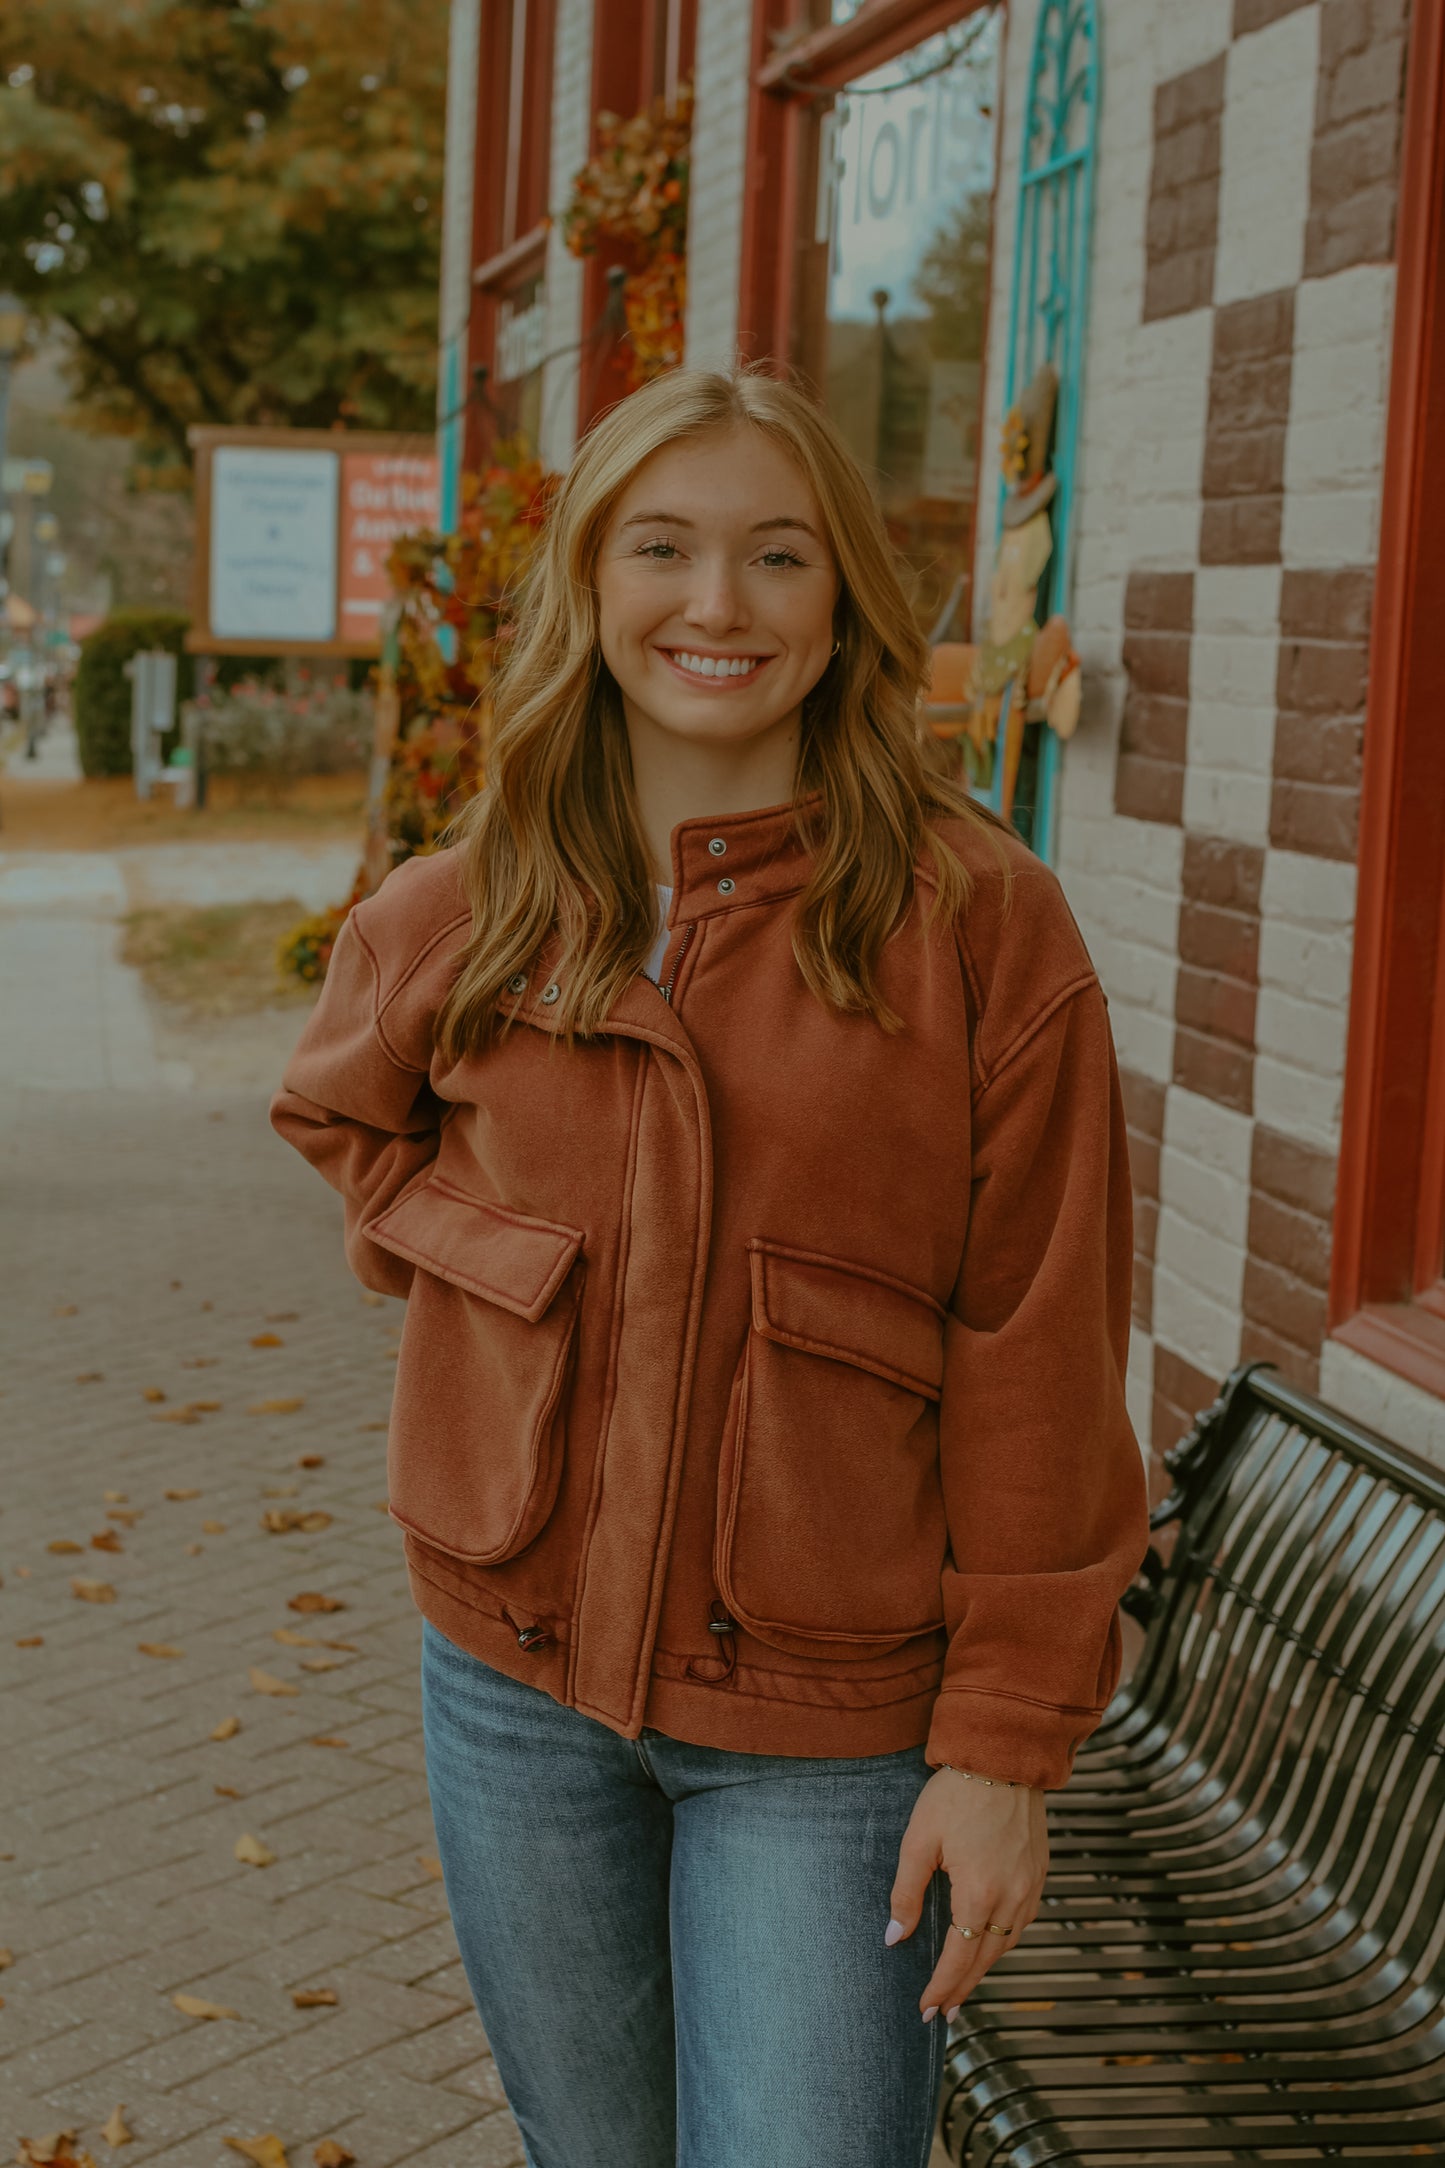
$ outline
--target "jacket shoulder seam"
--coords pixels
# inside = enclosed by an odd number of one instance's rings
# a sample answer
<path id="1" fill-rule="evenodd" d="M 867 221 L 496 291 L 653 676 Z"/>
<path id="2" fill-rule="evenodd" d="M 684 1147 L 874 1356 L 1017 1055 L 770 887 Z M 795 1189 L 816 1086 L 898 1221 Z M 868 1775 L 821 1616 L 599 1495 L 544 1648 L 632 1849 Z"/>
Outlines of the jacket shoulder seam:
<path id="1" fill-rule="evenodd" d="M 1064 985 L 1030 1017 L 985 1074 L 981 1073 L 973 1097 L 975 1106 L 1052 1018 L 1065 1006 L 1079 995 L 1098 983 L 1096 974 L 1090 967 Z"/>
<path id="2" fill-rule="evenodd" d="M 377 975 L 378 998 L 374 1029 L 384 1050 L 396 1066 L 411 1074 L 425 1075 L 428 1068 L 408 1061 L 393 1044 L 386 1031 L 384 1019 L 387 1012 L 441 942 L 457 927 L 469 922 L 470 912 L 461 912 L 445 922 L 412 958 L 390 991 L 383 998 L 380 991 L 380 969 L 373 950 L 365 943 Z"/>

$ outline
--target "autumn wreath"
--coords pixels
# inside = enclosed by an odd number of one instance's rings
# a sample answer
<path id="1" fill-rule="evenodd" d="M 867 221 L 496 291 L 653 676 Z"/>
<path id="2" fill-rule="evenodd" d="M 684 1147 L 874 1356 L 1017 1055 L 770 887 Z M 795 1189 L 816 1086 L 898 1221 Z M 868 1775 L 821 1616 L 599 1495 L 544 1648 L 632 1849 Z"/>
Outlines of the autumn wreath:
<path id="1" fill-rule="evenodd" d="M 566 246 L 578 258 L 594 253 L 604 239 L 626 244 L 634 262 L 623 284 L 623 302 L 631 351 L 630 389 L 682 362 L 689 158 L 693 95 L 690 83 L 684 83 L 671 102 L 659 98 L 645 111 L 626 121 L 607 111 L 598 115 L 596 150 L 574 178 L 572 194 L 562 222 Z"/>

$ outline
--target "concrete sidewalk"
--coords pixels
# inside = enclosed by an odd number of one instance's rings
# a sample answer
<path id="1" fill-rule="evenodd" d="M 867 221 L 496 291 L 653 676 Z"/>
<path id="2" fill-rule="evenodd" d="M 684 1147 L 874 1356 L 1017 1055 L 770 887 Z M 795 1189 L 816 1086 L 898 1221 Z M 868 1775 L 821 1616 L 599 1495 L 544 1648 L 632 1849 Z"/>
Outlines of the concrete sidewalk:
<path id="1" fill-rule="evenodd" d="M 399 1533 L 384 1515 L 384 1430 L 399 1306 L 365 1299 L 342 1265 L 337 1202 L 268 1130 L 264 1091 L 216 1092 L 199 1066 L 162 1059 L 144 994 L 114 954 L 118 913 L 135 898 L 135 868 L 110 857 L 0 854 L 0 1860 L 0 2154 L 68 2127 L 97 2162 L 113 2158 L 100 2129 L 119 2103 L 136 2141 L 115 2158 L 167 2168 L 221 2168 L 239 2157 L 224 2141 L 278 2133 L 295 2168 L 333 2137 L 365 2168 L 508 2168 L 523 2155 L 461 1973 L 436 1867 L 421 1758 L 417 1623 L 405 1584 Z M 275 875 L 294 894 L 298 867 L 208 848 L 154 869 L 188 902 Z M 182 2014 L 178 1993 L 236 2013 L 212 2019 Z M 336 1611 L 293 1610 L 289 1599 L 313 1591 L 337 1602 Z M 275 1856 L 261 1867 L 236 1858 L 243 1837 Z M 272 1534 L 263 1518 L 303 1514 L 307 1526 Z M 318 864 L 317 895 L 336 893 L 332 867 Z M 293 1995 L 321 1989 L 336 1999 L 297 2008 Z"/>

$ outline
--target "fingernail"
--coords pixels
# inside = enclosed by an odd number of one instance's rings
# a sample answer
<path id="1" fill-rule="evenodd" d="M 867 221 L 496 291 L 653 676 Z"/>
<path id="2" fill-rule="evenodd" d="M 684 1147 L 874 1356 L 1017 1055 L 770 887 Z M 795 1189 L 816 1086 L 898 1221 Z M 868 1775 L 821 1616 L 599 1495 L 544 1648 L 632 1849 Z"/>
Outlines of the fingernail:
<path id="1" fill-rule="evenodd" d="M 932 2005 L 924 2009 L 922 2016 L 922 2021 L 927 2024 L 938 2015 L 938 2006 Z"/>
<path id="2" fill-rule="evenodd" d="M 904 1925 L 896 1919 L 890 1919 L 885 1935 L 885 1945 L 890 1947 L 903 1937 L 906 1931 Z"/>
<path id="3" fill-rule="evenodd" d="M 945 2014 L 947 2022 L 951 2024 L 956 2018 L 961 2005 L 957 2004 L 948 2009 Z"/>

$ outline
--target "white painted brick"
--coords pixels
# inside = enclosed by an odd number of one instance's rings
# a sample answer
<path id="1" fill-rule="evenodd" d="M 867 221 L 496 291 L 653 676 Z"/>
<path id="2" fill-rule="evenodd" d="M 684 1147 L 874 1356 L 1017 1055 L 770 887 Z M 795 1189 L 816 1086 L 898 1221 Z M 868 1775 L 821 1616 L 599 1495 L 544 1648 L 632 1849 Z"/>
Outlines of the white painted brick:
<path id="1" fill-rule="evenodd" d="M 1156 1241 L 1156 1266 L 1161 1265 L 1179 1281 L 1226 1309 L 1238 1306 L 1242 1285 L 1245 1251 L 1243 1242 L 1213 1233 L 1190 1214 L 1169 1209 L 1161 1204 Z M 1191 1204 L 1220 1210 L 1228 1200 L 1222 1180 L 1187 1165 L 1174 1171 L 1182 1183 L 1187 1175 Z"/>
<path id="2" fill-rule="evenodd" d="M 1292 397 L 1285 453 L 1285 502 L 1282 545 L 1284 563 L 1315 566 L 1372 561 L 1376 544 L 1394 293 L 1393 266 L 1368 264 L 1300 285 L 1296 300 Z"/>
<path id="3" fill-rule="evenodd" d="M 1172 1070 L 1174 1031 L 1171 997 L 1167 1010 L 1142 1008 L 1110 993 L 1110 1015 L 1115 1047 L 1121 1064 L 1156 1082 L 1167 1082 Z M 1100 975 L 1107 992 L 1112 984 L 1101 964 Z"/>
<path id="4" fill-rule="evenodd" d="M 1166 1097 L 1162 1146 L 1176 1161 L 1188 1161 L 1219 1176 L 1238 1193 L 1234 1217 L 1228 1221 L 1203 1221 L 1242 1244 L 1246 1232 L 1252 1144 L 1251 1118 L 1183 1086 L 1172 1084 Z M 1164 1193 L 1161 1180 L 1161 1199 L 1183 1210 L 1179 1198 Z"/>
<path id="5" fill-rule="evenodd" d="M 1281 570 L 1269 567 L 1199 569 L 1196 574 L 1183 823 L 1189 829 L 1264 845 L 1269 840 Z"/>
<path id="6" fill-rule="evenodd" d="M 1262 1123 L 1330 1152 L 1338 1151 L 1343 1087 L 1335 1070 L 1312 1071 L 1296 1063 L 1262 1052 L 1256 1058 L 1254 1074 L 1254 1102 L 1256 1116 Z M 1260 1008 L 1272 1029 L 1280 1020 L 1278 1012 L 1261 997 Z M 1340 1017 L 1339 1048 L 1343 1047 L 1345 1019 Z"/>
<path id="7" fill-rule="evenodd" d="M 686 358 L 693 367 L 730 368 L 736 356 L 751 34 L 751 0 L 699 0 L 695 81 L 696 97 L 691 154 Z"/>
<path id="8" fill-rule="evenodd" d="M 1319 48 L 1319 9 L 1313 5 L 1293 11 L 1258 32 L 1232 41 L 1227 58 L 1215 299 L 1223 303 L 1297 285 L 1302 275 Z"/>
<path id="9" fill-rule="evenodd" d="M 1149 28 L 1152 33 L 1157 79 L 1163 80 L 1202 65 L 1227 49 L 1232 33 L 1233 0 L 1190 0 L 1186 6 L 1174 0 L 1164 0 L 1149 11 Z M 1104 11 L 1112 36 L 1138 37 L 1139 33 L 1139 0 L 1117 0 Z"/>
<path id="10" fill-rule="evenodd" d="M 1354 864 L 1272 848 L 1266 859 L 1261 887 L 1261 911 L 1264 921 L 1291 920 L 1323 929 L 1341 931 L 1348 937 L 1355 918 L 1357 878 Z"/>
<path id="11" fill-rule="evenodd" d="M 1152 1338 L 1136 1326 L 1131 1335 L 1126 1382 L 1126 1401 L 1129 1415 L 1142 1451 L 1147 1455 L 1152 1435 L 1154 1346 Z"/>
<path id="12" fill-rule="evenodd" d="M 1220 1377 L 1238 1361 L 1241 1331 L 1240 1306 L 1244 1263 L 1242 1251 L 1238 1260 L 1238 1277 L 1229 1300 L 1222 1302 L 1178 1275 L 1174 1270 L 1156 1261 L 1153 1278 L 1153 1322 L 1156 1338 L 1202 1370 Z M 1160 1234 L 1164 1234 L 1164 1214 L 1160 1215 Z"/>
<path id="13" fill-rule="evenodd" d="M 1351 1417 L 1445 1470 L 1445 1402 L 1332 1338 L 1325 1343 L 1321 1358 L 1321 1397 Z"/>
<path id="14" fill-rule="evenodd" d="M 545 276 L 547 304 L 546 351 L 549 357 L 543 371 L 539 451 L 544 463 L 560 472 L 569 464 L 576 446 L 580 356 L 576 349 L 584 328 L 582 322 L 584 267 L 565 247 L 560 219 L 576 172 L 590 151 L 593 0 L 558 0 L 555 30 L 549 197 L 554 222 L 548 236 Z"/>

